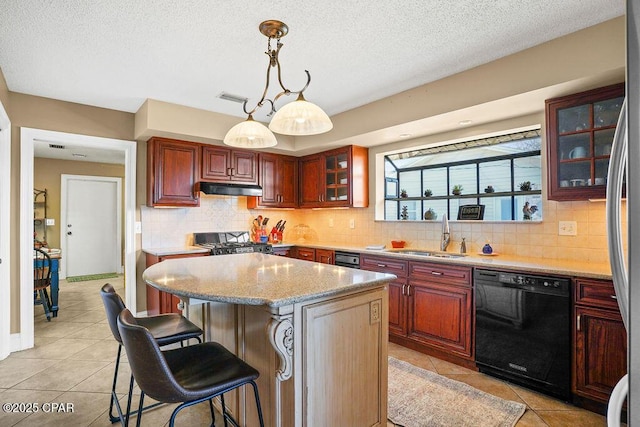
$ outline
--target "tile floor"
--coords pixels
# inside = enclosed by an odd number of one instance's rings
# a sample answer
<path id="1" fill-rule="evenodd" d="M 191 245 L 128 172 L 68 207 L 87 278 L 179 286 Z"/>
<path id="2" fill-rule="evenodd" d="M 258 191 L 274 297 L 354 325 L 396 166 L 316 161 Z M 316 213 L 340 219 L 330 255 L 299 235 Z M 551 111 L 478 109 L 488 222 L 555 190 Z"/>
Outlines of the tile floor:
<path id="1" fill-rule="evenodd" d="M 0 412 L 0 426 L 111 426 L 107 413 L 117 345 L 110 333 L 99 292 L 104 280 L 70 283 L 61 280 L 60 301 L 61 309 L 57 318 L 48 323 L 40 307 L 35 306 L 35 348 L 13 353 L 0 363 L 0 402 L 73 403 L 73 412 L 20 414 Z M 423 368 L 466 383 L 499 397 L 525 403 L 528 409 L 516 427 L 541 426 L 606 426 L 605 418 L 597 414 L 571 406 L 537 393 L 390 343 L 389 354 Z M 209 425 L 210 419 L 207 403 L 183 410 L 177 418 L 177 426 Z M 141 425 L 151 427 L 167 425 L 173 406 L 166 405 L 145 413 Z M 130 373 L 126 360 L 121 366 L 117 389 L 124 403 Z M 120 293 L 124 293 L 122 278 L 108 280 Z"/>

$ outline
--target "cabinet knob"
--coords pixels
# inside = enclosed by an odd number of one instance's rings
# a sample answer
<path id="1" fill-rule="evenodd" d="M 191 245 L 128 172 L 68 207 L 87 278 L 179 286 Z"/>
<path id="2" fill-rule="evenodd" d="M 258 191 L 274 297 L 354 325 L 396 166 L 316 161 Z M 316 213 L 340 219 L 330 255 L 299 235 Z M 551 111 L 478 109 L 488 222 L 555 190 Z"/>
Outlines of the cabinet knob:
<path id="1" fill-rule="evenodd" d="M 441 272 L 435 271 L 431 271 L 431 274 L 437 276 L 441 276 L 444 274 Z"/>
<path id="2" fill-rule="evenodd" d="M 582 315 L 578 314 L 576 320 L 576 330 L 579 331 L 581 330 L 581 316 Z"/>

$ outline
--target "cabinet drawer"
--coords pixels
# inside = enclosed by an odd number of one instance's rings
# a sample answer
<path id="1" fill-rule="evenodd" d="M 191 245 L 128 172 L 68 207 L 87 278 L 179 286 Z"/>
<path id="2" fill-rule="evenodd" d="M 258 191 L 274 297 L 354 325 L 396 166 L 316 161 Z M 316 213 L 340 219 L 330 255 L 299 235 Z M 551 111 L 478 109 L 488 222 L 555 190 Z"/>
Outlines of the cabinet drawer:
<path id="1" fill-rule="evenodd" d="M 613 286 L 613 282 L 604 280 L 582 279 L 575 279 L 575 303 L 606 308 L 618 309 L 618 304 Z"/>
<path id="2" fill-rule="evenodd" d="M 297 258 L 300 259 L 312 261 L 316 260 L 315 259 L 315 249 L 311 248 L 302 248 L 300 247 L 296 249 L 297 253 Z"/>
<path id="3" fill-rule="evenodd" d="M 410 277 L 437 282 L 462 286 L 471 287 L 471 269 L 464 267 L 451 266 L 451 265 L 434 264 L 419 262 L 409 262 L 409 271 Z"/>
<path id="4" fill-rule="evenodd" d="M 398 260 L 387 258 L 364 255 L 361 258 L 361 269 L 382 272 L 394 274 L 399 277 L 407 277 L 408 267 L 408 262 L 406 261 Z"/>

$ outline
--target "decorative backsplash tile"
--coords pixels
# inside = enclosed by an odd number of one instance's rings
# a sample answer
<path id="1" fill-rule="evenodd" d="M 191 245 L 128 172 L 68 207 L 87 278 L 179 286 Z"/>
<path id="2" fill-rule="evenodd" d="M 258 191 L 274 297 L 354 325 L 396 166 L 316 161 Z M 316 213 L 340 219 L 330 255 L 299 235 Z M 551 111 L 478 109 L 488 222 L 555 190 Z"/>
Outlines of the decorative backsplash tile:
<path id="1" fill-rule="evenodd" d="M 164 209 L 141 207 L 143 248 L 178 247 L 191 244 L 191 233 L 196 232 L 249 230 L 253 218 L 259 215 L 270 218 L 268 229 L 281 219 L 288 220 L 283 240 L 290 243 L 333 243 L 356 248 L 374 244 L 385 244 L 390 247 L 390 240 L 405 240 L 408 247 L 422 248 L 434 250 L 439 248 L 441 228 L 440 222 L 412 221 L 374 221 L 374 208 L 354 209 L 283 210 L 247 210 L 246 197 L 216 196 L 202 196 L 200 208 L 186 208 Z M 606 236 L 604 202 L 563 202 L 545 201 L 545 218 L 543 222 L 494 223 L 450 222 L 452 239 L 448 251 L 458 252 L 462 236 L 466 239 L 467 253 L 479 252 L 486 241 L 490 241 L 495 251 L 500 253 L 556 259 L 564 259 L 606 263 L 608 256 Z M 578 236 L 558 236 L 558 221 L 577 221 Z"/>

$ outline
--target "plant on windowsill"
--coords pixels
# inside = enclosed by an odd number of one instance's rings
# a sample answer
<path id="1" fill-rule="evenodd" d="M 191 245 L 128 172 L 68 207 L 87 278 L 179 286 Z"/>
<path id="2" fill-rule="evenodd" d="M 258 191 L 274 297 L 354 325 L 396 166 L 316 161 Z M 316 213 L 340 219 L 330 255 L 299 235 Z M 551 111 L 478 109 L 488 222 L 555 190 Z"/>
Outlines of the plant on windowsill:
<path id="1" fill-rule="evenodd" d="M 463 191 L 463 186 L 461 185 L 454 185 L 454 187 L 452 189 L 452 194 L 456 195 L 457 196 L 461 195 L 462 189 Z"/>
<path id="2" fill-rule="evenodd" d="M 526 181 L 519 184 L 519 187 L 521 191 L 531 191 L 531 183 L 530 181 Z"/>
<path id="3" fill-rule="evenodd" d="M 405 204 L 404 206 L 402 206 L 401 214 L 400 216 L 401 220 L 408 220 L 408 208 Z"/>
<path id="4" fill-rule="evenodd" d="M 427 188 L 424 192 L 424 197 L 428 197 L 432 196 L 432 190 L 428 189 Z"/>
<path id="5" fill-rule="evenodd" d="M 437 213 L 431 208 L 429 208 L 424 214 L 424 219 L 427 220 L 436 220 L 437 218 Z"/>
<path id="6" fill-rule="evenodd" d="M 407 191 L 405 189 L 401 189 L 400 196 L 402 198 L 407 198 L 408 196 Z"/>
<path id="7" fill-rule="evenodd" d="M 485 193 L 492 193 L 496 190 L 490 185 L 489 185 L 484 189 Z"/>

